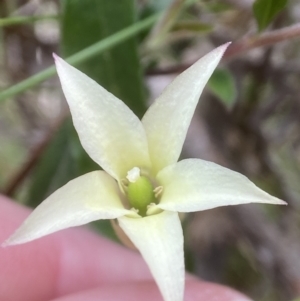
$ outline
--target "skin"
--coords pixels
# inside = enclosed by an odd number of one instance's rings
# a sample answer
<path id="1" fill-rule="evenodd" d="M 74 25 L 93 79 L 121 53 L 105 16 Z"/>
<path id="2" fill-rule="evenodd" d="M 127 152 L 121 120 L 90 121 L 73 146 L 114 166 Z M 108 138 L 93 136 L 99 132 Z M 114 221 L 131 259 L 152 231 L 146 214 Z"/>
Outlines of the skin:
<path id="1" fill-rule="evenodd" d="M 148 301 L 152 300 L 163 301 L 157 288 L 146 265 L 138 253 L 127 249 L 97 235 L 83 227 L 65 230 L 22 245 L 0 248 L 0 300 L 13 301 L 103 301 L 141 301 Z M 222 301 L 251 301 L 251 300 L 227 287 L 202 281 L 189 275 L 186 280 L 185 301 Z M 15 203 L 4 196 L 0 196 L 0 243 L 10 236 L 13 232 L 29 214 L 30 210 Z"/>

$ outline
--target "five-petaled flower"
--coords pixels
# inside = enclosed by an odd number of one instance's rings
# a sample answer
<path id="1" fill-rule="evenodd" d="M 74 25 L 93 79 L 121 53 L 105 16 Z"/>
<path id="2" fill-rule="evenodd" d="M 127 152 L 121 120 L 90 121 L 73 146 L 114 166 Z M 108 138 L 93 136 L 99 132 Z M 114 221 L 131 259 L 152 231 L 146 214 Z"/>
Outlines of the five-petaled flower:
<path id="1" fill-rule="evenodd" d="M 202 90 L 219 62 L 228 44 L 217 48 L 206 55 L 177 77 L 163 92 L 149 109 L 141 122 L 125 104 L 88 77 L 55 55 L 55 62 L 65 96 L 69 104 L 74 124 L 82 144 L 89 156 L 102 167 L 104 171 L 97 170 L 74 179 L 48 197 L 44 202 L 39 205 L 21 226 L 4 244 L 9 245 L 24 243 L 65 228 L 85 224 L 98 219 L 117 219 L 119 225 L 144 257 L 156 281 L 165 301 L 182 301 L 184 289 L 184 268 L 183 235 L 178 212 L 191 212 L 214 208 L 219 206 L 243 204 L 252 202 L 261 203 L 284 204 L 286 203 L 264 192 L 242 175 L 213 163 L 197 159 L 188 159 L 177 162 L 193 114 Z"/>

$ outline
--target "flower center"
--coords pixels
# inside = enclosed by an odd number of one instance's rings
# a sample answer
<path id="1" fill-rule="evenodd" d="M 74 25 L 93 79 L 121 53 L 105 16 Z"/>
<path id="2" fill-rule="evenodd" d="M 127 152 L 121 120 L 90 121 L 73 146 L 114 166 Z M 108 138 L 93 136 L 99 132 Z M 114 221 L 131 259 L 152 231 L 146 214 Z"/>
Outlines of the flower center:
<path id="1" fill-rule="evenodd" d="M 147 207 L 152 203 L 157 203 L 157 199 L 156 199 L 153 186 L 151 181 L 145 176 L 141 176 L 139 167 L 135 167 L 129 171 L 126 178 L 128 179 L 129 183 L 127 187 L 127 194 L 128 200 L 131 206 L 139 211 L 139 215 L 146 216 Z"/>

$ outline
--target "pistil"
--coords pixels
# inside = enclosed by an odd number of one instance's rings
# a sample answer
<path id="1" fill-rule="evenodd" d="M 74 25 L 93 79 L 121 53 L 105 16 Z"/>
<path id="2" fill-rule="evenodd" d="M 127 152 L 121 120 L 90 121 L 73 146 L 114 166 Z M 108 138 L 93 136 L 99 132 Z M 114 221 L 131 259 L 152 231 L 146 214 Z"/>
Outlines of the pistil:
<path id="1" fill-rule="evenodd" d="M 139 211 L 139 215 L 146 216 L 147 206 L 152 203 L 156 203 L 156 200 L 153 186 L 150 180 L 145 176 L 140 176 L 140 168 L 135 167 L 127 173 L 127 178 L 129 182 L 127 189 L 127 195 L 129 202 L 131 206 Z"/>

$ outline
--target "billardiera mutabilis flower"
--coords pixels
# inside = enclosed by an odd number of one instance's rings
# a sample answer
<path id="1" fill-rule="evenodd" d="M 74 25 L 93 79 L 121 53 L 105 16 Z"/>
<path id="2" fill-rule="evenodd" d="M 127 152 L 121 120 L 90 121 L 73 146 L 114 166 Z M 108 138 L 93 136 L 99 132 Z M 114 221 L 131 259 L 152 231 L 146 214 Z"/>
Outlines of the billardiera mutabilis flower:
<path id="1" fill-rule="evenodd" d="M 141 122 L 124 103 L 84 74 L 54 55 L 57 69 L 64 93 L 70 107 L 74 125 L 78 133 L 82 145 L 91 158 L 102 167 L 104 171 L 97 170 L 74 179 L 56 191 L 40 204 L 20 227 L 4 244 L 9 245 L 24 243 L 63 229 L 88 223 L 100 219 L 116 219 L 119 225 L 143 256 L 149 267 L 165 301 L 182 301 L 184 289 L 184 269 L 183 234 L 178 212 L 192 212 L 214 208 L 219 206 L 252 203 L 286 204 L 284 202 L 271 196 L 257 187 L 244 176 L 214 163 L 196 159 L 185 159 L 177 163 L 190 122 L 202 90 L 219 62 L 228 44 L 224 44 L 210 52 L 181 74 L 168 86 L 148 110 Z"/>

